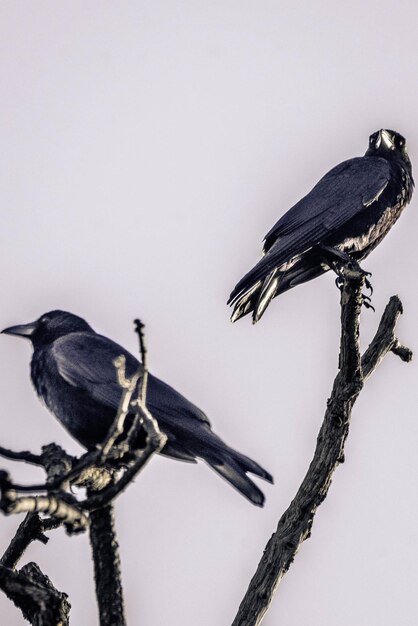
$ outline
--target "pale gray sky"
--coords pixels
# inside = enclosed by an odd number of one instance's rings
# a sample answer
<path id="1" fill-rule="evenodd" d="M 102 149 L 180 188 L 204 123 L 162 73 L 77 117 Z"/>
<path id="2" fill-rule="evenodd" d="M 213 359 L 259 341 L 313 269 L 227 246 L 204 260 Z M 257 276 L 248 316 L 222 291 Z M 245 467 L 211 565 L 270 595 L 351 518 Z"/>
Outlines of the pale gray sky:
<path id="1" fill-rule="evenodd" d="M 413 165 L 418 162 L 417 7 L 414 1 L 318 2 L 268 1 L 75 1 L 70 2 L 3 0 L 0 6 L 1 263 L 2 326 L 31 320 L 49 309 L 63 308 L 84 316 L 95 328 L 136 351 L 132 321 L 137 315 L 146 322 L 151 369 L 207 412 L 216 430 L 228 443 L 257 460 L 276 476 L 275 487 L 260 483 L 268 499 L 264 510 L 253 507 L 207 468 L 156 458 L 117 504 L 117 518 L 129 625 L 224 626 L 230 624 L 266 542 L 296 490 L 309 463 L 337 365 L 339 297 L 331 274 L 278 297 L 255 328 L 247 319 L 231 326 L 225 301 L 235 283 L 259 257 L 262 238 L 276 220 L 334 164 L 365 152 L 369 134 L 382 127 L 394 128 L 406 136 Z M 317 514 L 311 539 L 303 545 L 263 624 L 294 626 L 411 626 L 417 622 L 418 551 L 416 537 L 418 473 L 417 362 L 405 365 L 390 355 L 366 387 L 356 405 L 344 463 L 336 472 L 329 496 Z M 413 349 L 418 347 L 417 245 L 418 219 L 414 198 L 397 225 L 364 265 L 373 275 L 375 313 L 364 311 L 361 335 L 366 346 L 389 296 L 398 292 L 406 310 L 399 324 L 399 337 Z M 81 449 L 36 399 L 28 377 L 29 345 L 4 336 L 0 341 L 3 415 L 0 442 L 7 447 L 36 450 L 53 439 L 77 454 Z M 92 573 L 87 536 L 69 538 L 61 530 L 52 534 L 49 546 L 34 545 L 27 553 L 71 597 L 73 624 L 97 624 Z M 0 595 L 1 623 L 14 626 L 26 623 L 11 603 Z M 0 517 L 0 550 L 5 547 L 20 519 Z M 41 478 L 35 470 L 2 461 L 22 482 Z"/>

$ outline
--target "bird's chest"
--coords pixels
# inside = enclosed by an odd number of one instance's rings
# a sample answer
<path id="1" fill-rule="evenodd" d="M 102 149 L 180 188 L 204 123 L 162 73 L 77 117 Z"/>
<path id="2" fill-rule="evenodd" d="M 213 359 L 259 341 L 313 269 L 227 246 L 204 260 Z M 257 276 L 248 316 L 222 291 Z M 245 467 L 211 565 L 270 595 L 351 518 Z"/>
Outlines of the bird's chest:
<path id="1" fill-rule="evenodd" d="M 339 247 L 343 251 L 349 253 L 362 253 L 361 256 L 364 256 L 376 247 L 385 236 L 400 216 L 406 203 L 400 203 L 386 208 L 376 223 L 369 226 L 365 232 L 356 236 L 345 239 Z"/>
<path id="2" fill-rule="evenodd" d="M 40 352 L 32 359 L 31 366 L 31 376 L 32 382 L 39 397 L 46 406 L 64 425 L 68 427 L 68 403 L 66 395 L 63 391 L 61 382 L 55 371 L 51 370 L 48 360 L 46 355 Z"/>
<path id="3" fill-rule="evenodd" d="M 37 394 L 46 406 L 58 419 L 70 433 L 76 439 L 86 447 L 90 448 L 94 446 L 105 437 L 114 418 L 115 411 L 96 402 L 84 391 L 73 387 L 62 378 L 48 355 L 41 350 L 35 353 L 31 363 L 31 378 Z"/>
<path id="4" fill-rule="evenodd" d="M 47 372 L 45 371 L 47 366 L 45 354 L 41 352 L 34 355 L 31 362 L 31 379 L 37 394 L 42 401 L 49 407 L 48 400 L 50 399 L 49 388 L 49 377 Z"/>
<path id="5" fill-rule="evenodd" d="M 362 221 L 359 221 L 358 225 L 357 232 L 351 236 L 345 238 L 338 247 L 343 251 L 353 255 L 361 259 L 368 255 L 380 242 L 399 218 L 410 198 L 410 191 L 407 179 L 403 179 L 403 183 L 397 194 L 391 199 L 382 199 L 380 206 L 373 207 L 373 204 L 365 210 Z"/>

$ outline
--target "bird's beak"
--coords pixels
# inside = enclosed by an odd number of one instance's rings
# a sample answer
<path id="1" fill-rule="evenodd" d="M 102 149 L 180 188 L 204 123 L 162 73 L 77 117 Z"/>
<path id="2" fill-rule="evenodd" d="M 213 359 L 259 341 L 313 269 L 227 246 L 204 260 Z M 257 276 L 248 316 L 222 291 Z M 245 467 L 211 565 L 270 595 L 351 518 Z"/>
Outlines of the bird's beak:
<path id="1" fill-rule="evenodd" d="M 17 325 L 6 328 L 0 332 L 3 334 L 7 334 L 26 338 L 30 338 L 33 334 L 35 330 L 36 326 L 36 322 L 32 322 L 27 324 Z"/>
<path id="2" fill-rule="evenodd" d="M 383 142 L 388 149 L 393 149 L 394 147 L 394 141 L 392 136 L 387 130 L 383 129 L 379 131 L 379 137 L 380 141 L 379 143 Z"/>

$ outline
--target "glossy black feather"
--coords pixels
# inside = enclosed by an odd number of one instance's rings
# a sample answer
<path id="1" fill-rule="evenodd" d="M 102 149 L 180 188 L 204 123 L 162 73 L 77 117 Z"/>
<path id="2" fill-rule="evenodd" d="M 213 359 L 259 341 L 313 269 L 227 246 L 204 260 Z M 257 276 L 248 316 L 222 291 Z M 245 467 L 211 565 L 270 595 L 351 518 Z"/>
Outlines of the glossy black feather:
<path id="1" fill-rule="evenodd" d="M 31 375 L 33 383 L 39 396 L 73 436 L 85 447 L 93 448 L 104 439 L 115 417 L 122 391 L 118 384 L 116 371 L 113 361 L 121 355 L 125 356 L 127 377 L 142 369 L 140 362 L 125 349 L 111 340 L 97 333 L 82 319 L 65 312 L 55 311 L 42 316 L 36 323 L 31 338 L 34 348 L 31 364 Z M 265 497 L 245 473 L 250 472 L 270 482 L 273 478 L 260 465 L 226 445 L 212 430 L 208 419 L 204 412 L 167 384 L 150 374 L 148 379 L 147 396 L 147 406 L 169 439 L 161 453 L 174 458 L 194 462 L 199 457 L 226 479 L 253 503 L 262 506 Z M 4 330 L 10 334 L 18 334 L 22 326 Z"/>
<path id="2" fill-rule="evenodd" d="M 258 315 L 257 311 L 263 296 L 268 304 L 271 298 L 296 285 L 318 276 L 329 268 L 324 263 L 321 246 L 337 247 L 360 259 L 365 257 L 380 241 L 398 217 L 403 207 L 409 200 L 412 193 L 413 183 L 410 163 L 405 150 L 403 137 L 392 131 L 379 131 L 387 134 L 392 133 L 394 144 L 393 151 L 376 144 L 378 132 L 370 138 L 371 146 L 365 156 L 348 160 L 336 166 L 321 179 L 311 191 L 281 217 L 266 235 L 263 251 L 265 256 L 237 283 L 227 302 L 235 305 L 233 321 L 252 311 L 255 322 L 262 314 Z"/>
<path id="3" fill-rule="evenodd" d="M 360 212 L 385 188 L 391 177 L 391 165 L 389 161 L 378 157 L 358 157 L 344 162 L 336 166 L 321 179 L 308 194 L 282 216 L 265 237 L 264 252 L 268 251 L 279 238 L 288 237 L 290 246 L 292 241 L 291 235 L 295 236 L 303 231 L 302 248 L 311 245 L 319 239 L 323 239 L 336 229 L 347 223 Z M 293 250 L 289 250 L 288 254 L 284 253 L 284 258 L 293 254 Z"/>
<path id="4" fill-rule="evenodd" d="M 252 270 L 245 275 L 232 292 L 228 302 L 232 301 L 251 284 L 266 277 L 272 270 L 312 247 L 321 243 L 326 244 L 335 231 L 345 225 L 349 225 L 351 220 L 367 209 L 367 204 L 387 186 L 391 175 L 391 164 L 384 159 L 375 157 L 360 157 L 342 163 L 334 168 L 323 177 L 307 195 L 282 216 L 265 237 L 264 251 L 266 254 Z M 350 237 L 350 228 L 345 235 Z"/>

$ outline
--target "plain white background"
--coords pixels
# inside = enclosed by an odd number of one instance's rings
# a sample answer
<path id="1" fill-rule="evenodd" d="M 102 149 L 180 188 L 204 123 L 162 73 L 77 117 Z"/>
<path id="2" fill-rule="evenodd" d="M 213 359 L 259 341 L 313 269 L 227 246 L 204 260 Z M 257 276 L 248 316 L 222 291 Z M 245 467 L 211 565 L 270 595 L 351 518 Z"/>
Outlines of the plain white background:
<path id="1" fill-rule="evenodd" d="M 146 322 L 151 369 L 209 413 L 215 429 L 227 442 L 256 459 L 275 475 L 276 486 L 262 485 L 268 499 L 263 511 L 252 506 L 203 464 L 193 466 L 157 457 L 116 505 L 128 621 L 130 625 L 225 626 L 231 623 L 263 548 L 308 467 L 337 365 L 339 330 L 339 296 L 331 273 L 277 298 L 255 328 L 247 318 L 231 326 L 225 300 L 236 282 L 259 257 L 262 238 L 277 218 L 312 187 L 325 172 L 341 160 L 365 153 L 369 134 L 382 127 L 397 129 L 407 137 L 412 162 L 418 162 L 417 5 L 412 1 L 316 2 L 227 0 L 223 1 L 79 1 L 65 2 L 5 0 L 0 4 L 1 327 L 31 320 L 56 307 L 83 315 L 96 329 L 136 351 L 132 321 L 137 315 Z M 367 385 L 355 407 L 344 465 L 337 469 L 328 497 L 316 515 L 311 539 L 303 544 L 263 624 L 294 626 L 413 626 L 418 610 L 417 485 L 417 362 L 406 365 L 390 355 Z M 0 445 L 37 451 L 44 442 L 57 441 L 76 454 L 82 450 L 36 399 L 29 380 L 29 344 L 6 336 L 0 337 L 2 417 L 0 427 Z M 375 314 L 365 310 L 362 319 L 362 341 L 366 347 L 389 295 L 398 292 L 406 309 L 397 329 L 401 340 L 417 349 L 417 213 L 414 199 L 395 228 L 363 266 L 373 272 Z M 88 537 L 69 538 L 60 530 L 52 534 L 49 546 L 33 545 L 23 560 L 36 560 L 58 588 L 69 593 L 74 625 L 97 624 Z M 13 626 L 26 623 L 10 602 L 0 596 L 1 623 Z M 0 517 L 0 552 L 5 548 L 20 519 Z M 0 460 L 21 481 L 41 480 L 41 472 Z"/>

